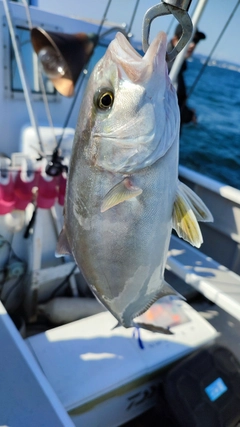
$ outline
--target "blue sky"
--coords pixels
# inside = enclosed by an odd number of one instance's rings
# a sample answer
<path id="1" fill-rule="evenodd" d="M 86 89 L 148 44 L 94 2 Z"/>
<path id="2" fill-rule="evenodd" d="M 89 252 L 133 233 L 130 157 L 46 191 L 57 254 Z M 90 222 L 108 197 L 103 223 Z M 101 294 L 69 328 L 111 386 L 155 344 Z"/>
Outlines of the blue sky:
<path id="1" fill-rule="evenodd" d="M 233 9 L 238 0 L 208 0 L 208 1 L 198 26 L 199 30 L 203 31 L 207 36 L 206 40 L 200 42 L 195 52 L 208 55 L 213 47 Z M 37 0 L 38 5 L 43 9 L 48 10 L 58 10 L 59 14 L 76 15 L 80 18 L 91 18 L 96 20 L 100 20 L 107 4 L 108 0 L 89 0 L 85 1 L 73 0 L 64 1 L 54 0 Z M 221 59 L 240 64 L 240 4 L 237 11 L 214 53 L 213 57 L 217 59 Z M 129 23 L 131 19 L 136 0 L 113 0 L 107 15 L 108 20 L 117 23 Z M 132 31 L 135 37 L 141 40 L 142 20 L 147 9 L 158 3 L 156 0 L 140 0 Z M 151 38 L 160 30 L 167 31 L 171 22 L 171 17 L 161 17 L 154 20 L 151 30 Z M 189 12 L 191 14 L 199 0 L 192 0 L 191 6 Z M 173 31 L 176 23 L 173 23 L 169 36 Z"/>

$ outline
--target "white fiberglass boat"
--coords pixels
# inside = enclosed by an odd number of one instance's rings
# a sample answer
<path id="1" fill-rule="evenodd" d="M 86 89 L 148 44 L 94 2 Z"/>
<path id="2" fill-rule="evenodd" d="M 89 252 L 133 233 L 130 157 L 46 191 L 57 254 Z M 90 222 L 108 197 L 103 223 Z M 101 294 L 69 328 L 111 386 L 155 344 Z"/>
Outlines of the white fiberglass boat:
<path id="1" fill-rule="evenodd" d="M 178 169 L 180 178 L 202 198 L 213 214 L 214 222 L 201 225 L 204 243 L 199 251 L 173 235 L 171 239 L 165 279 L 186 298 L 187 302 L 166 301 L 159 304 L 157 313 L 160 323 L 171 327 L 175 335 L 168 337 L 142 330 L 140 337 L 137 331 L 122 328 L 114 329 L 114 319 L 93 297 L 72 258 L 55 258 L 55 249 L 58 235 L 62 227 L 62 211 L 67 176 L 66 169 L 69 160 L 80 103 L 86 81 L 93 66 L 103 54 L 117 30 L 128 31 L 122 26 L 104 22 L 101 33 L 87 68 L 75 82 L 75 98 L 64 97 L 57 92 L 50 80 L 40 75 L 37 57 L 33 50 L 30 35 L 31 26 L 41 28 L 40 38 L 50 33 L 75 34 L 79 33 L 99 35 L 99 23 L 68 17 L 19 3 L 0 0 L 0 13 L 2 25 L 2 41 L 0 51 L 0 98 L 1 153 L 0 162 L 0 354 L 1 377 L 0 386 L 0 425 L 12 427 L 53 426 L 98 426 L 147 425 L 147 421 L 131 421 L 161 401 L 159 396 L 165 373 L 175 364 L 197 350 L 210 347 L 216 343 L 226 345 L 240 361 L 240 342 L 239 338 L 240 310 L 240 191 L 182 166 Z M 53 161 L 53 153 L 58 143 L 61 149 L 62 163 L 60 176 L 50 176 L 45 173 L 47 159 Z M 227 395 L 227 385 L 216 378 L 217 397 L 209 398 L 212 402 Z M 135 48 L 141 49 L 140 43 L 131 39 Z M 55 168 L 60 164 L 52 162 Z"/>

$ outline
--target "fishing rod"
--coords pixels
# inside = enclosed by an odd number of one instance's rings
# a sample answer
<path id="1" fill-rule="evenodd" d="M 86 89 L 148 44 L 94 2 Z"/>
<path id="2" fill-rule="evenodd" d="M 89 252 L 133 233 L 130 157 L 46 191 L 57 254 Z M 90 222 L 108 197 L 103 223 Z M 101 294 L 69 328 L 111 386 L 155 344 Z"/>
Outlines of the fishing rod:
<path id="1" fill-rule="evenodd" d="M 81 74 L 81 78 L 79 82 L 77 90 L 70 107 L 63 126 L 63 130 L 61 135 L 53 152 L 52 157 L 46 168 L 46 173 L 51 176 L 56 176 L 61 173 L 62 173 L 63 169 L 62 161 L 63 159 L 59 154 L 59 150 L 68 124 L 80 92 L 86 76 L 88 72 L 87 65 Z M 105 22 L 107 13 L 112 2 L 112 0 L 109 0 L 106 7 L 101 21 L 98 30 L 95 40 L 95 47 L 97 45 L 104 22 Z"/>

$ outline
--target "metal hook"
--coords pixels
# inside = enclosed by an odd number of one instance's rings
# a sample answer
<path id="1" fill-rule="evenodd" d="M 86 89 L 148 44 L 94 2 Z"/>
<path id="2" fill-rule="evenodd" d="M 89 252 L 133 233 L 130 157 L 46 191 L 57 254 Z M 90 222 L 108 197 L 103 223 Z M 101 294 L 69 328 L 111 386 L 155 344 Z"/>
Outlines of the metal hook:
<path id="1" fill-rule="evenodd" d="M 143 46 L 143 51 L 146 52 L 149 46 L 149 42 L 150 26 L 152 22 L 156 17 L 171 14 L 175 17 L 182 27 L 183 32 L 177 44 L 171 52 L 166 53 L 166 61 L 172 61 L 177 55 L 186 45 L 190 39 L 192 34 L 193 27 L 191 19 L 187 11 L 192 0 L 165 0 L 165 1 L 148 9 L 144 17 L 143 22 L 142 42 Z"/>

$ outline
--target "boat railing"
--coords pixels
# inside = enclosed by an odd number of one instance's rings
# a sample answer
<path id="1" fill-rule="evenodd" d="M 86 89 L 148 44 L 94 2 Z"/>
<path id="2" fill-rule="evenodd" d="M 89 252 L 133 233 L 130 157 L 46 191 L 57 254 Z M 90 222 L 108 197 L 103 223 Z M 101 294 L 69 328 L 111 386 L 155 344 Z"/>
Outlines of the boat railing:
<path id="1" fill-rule="evenodd" d="M 231 201 L 240 205 L 240 190 L 210 178 L 205 175 L 199 173 L 190 169 L 180 165 L 179 168 L 179 172 L 180 176 L 190 181 L 223 197 Z"/>
<path id="2" fill-rule="evenodd" d="M 204 201 L 212 213 L 214 220 L 212 223 L 200 223 L 204 242 L 199 250 L 211 257 L 221 264 L 240 275 L 240 190 L 219 182 L 204 175 L 182 166 L 179 169 L 180 180 L 193 189 Z"/>
<path id="3" fill-rule="evenodd" d="M 211 258 L 176 236 L 172 236 L 171 239 L 166 268 L 175 275 L 194 288 L 208 299 L 213 302 L 238 320 L 240 320 L 240 276 L 228 269 Z"/>

